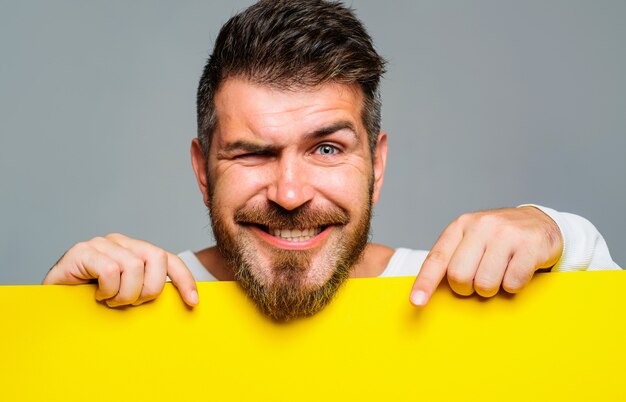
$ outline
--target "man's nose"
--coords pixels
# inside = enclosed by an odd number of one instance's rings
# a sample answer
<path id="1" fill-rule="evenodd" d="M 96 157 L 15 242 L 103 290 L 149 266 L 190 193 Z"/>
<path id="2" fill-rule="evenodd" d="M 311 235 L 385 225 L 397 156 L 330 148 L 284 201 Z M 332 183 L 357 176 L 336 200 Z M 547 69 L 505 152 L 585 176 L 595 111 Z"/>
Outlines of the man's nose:
<path id="1" fill-rule="evenodd" d="M 303 205 L 312 199 L 314 195 L 314 191 L 307 178 L 308 173 L 304 162 L 294 158 L 284 158 L 276 166 L 276 170 L 274 173 L 274 179 L 267 189 L 267 196 L 269 200 L 279 205 L 286 210 L 293 210 Z"/>

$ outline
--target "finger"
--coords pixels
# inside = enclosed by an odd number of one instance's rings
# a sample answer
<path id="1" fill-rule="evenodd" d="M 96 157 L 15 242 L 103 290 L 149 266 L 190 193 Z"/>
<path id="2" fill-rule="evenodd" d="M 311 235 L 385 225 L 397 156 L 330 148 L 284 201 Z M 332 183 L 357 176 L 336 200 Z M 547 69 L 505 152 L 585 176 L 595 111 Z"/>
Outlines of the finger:
<path id="1" fill-rule="evenodd" d="M 88 242 L 99 251 L 115 261 L 120 268 L 119 272 L 120 282 L 118 293 L 107 300 L 107 304 L 111 307 L 132 304 L 136 302 L 144 287 L 144 274 L 146 262 L 139 256 L 130 250 L 108 238 L 97 237 Z"/>
<path id="2" fill-rule="evenodd" d="M 142 291 L 139 298 L 133 305 L 137 306 L 145 302 L 156 299 L 161 293 L 164 287 L 167 275 L 167 265 L 168 259 L 167 254 L 164 250 L 154 247 L 155 248 L 146 254 L 146 258 L 144 280 Z"/>
<path id="3" fill-rule="evenodd" d="M 89 263 L 98 279 L 98 287 L 95 294 L 95 299 L 99 301 L 111 298 L 118 294 L 121 284 L 121 280 L 120 276 L 121 268 L 116 262 L 105 254 L 99 253 L 99 256 L 93 256 L 98 259 Z"/>
<path id="4" fill-rule="evenodd" d="M 106 300 L 107 305 L 110 307 L 116 307 L 135 303 L 141 293 L 143 287 L 145 268 L 143 261 L 138 259 L 139 263 L 128 266 L 121 267 L 120 286 L 118 293 L 112 298 Z"/>
<path id="5" fill-rule="evenodd" d="M 532 278 L 536 269 L 536 258 L 527 252 L 516 252 L 509 263 L 503 279 L 502 285 L 503 289 L 509 293 L 516 293 L 523 289 L 525 286 Z"/>
<path id="6" fill-rule="evenodd" d="M 180 258 L 170 253 L 166 252 L 167 258 L 167 273 L 183 298 L 186 304 L 193 306 L 197 305 L 199 301 L 196 285 L 193 276 Z M 137 255 L 143 258 L 147 262 L 150 253 L 157 247 L 145 241 L 130 238 L 120 234 L 109 234 L 107 238 L 127 248 Z"/>
<path id="7" fill-rule="evenodd" d="M 126 249 L 142 261 L 143 267 L 142 286 L 139 290 L 139 295 L 129 304 L 125 299 L 124 304 L 140 305 L 144 302 L 152 300 L 159 296 L 163 289 L 166 280 L 167 272 L 167 252 L 150 243 L 145 241 L 131 238 L 117 233 L 106 235 L 106 239 L 119 245 Z"/>
<path id="8" fill-rule="evenodd" d="M 509 263 L 513 253 L 512 247 L 507 242 L 497 242 L 488 245 L 486 250 L 481 260 L 474 279 L 474 288 L 479 295 L 483 297 L 492 297 L 498 292 Z"/>
<path id="9" fill-rule="evenodd" d="M 97 301 L 113 297 L 118 293 L 120 285 L 120 266 L 110 257 L 102 253 L 86 242 L 76 244 L 66 255 L 49 273 L 43 284 L 72 284 L 87 283 L 92 279 L 98 279 L 98 287 L 96 291 L 95 297 Z"/>
<path id="10" fill-rule="evenodd" d="M 62 284 L 80 284 L 87 283 L 92 279 L 97 279 L 98 275 L 97 272 L 99 266 L 106 266 L 108 262 L 101 262 L 102 257 L 100 253 L 86 242 L 82 242 L 75 245 L 69 250 L 64 255 L 47 274 L 43 282 L 44 285 Z"/>
<path id="11" fill-rule="evenodd" d="M 453 223 L 444 230 L 444 231 L 438 239 L 426 258 L 413 285 L 410 297 L 411 303 L 417 306 L 425 306 L 440 283 L 446 272 L 451 257 L 458 244 L 462 238 L 462 231 L 457 228 Z"/>
<path id="12" fill-rule="evenodd" d="M 199 302 L 198 294 L 195 279 L 187 267 L 179 257 L 171 253 L 167 253 L 168 261 L 168 274 L 174 285 L 178 290 L 186 304 L 190 306 L 196 306 Z"/>
<path id="13" fill-rule="evenodd" d="M 485 251 L 486 246 L 486 242 L 479 234 L 470 234 L 465 236 L 455 251 L 450 261 L 447 272 L 448 283 L 454 292 L 461 295 L 468 296 L 474 293 L 474 278 L 477 270 Z"/>

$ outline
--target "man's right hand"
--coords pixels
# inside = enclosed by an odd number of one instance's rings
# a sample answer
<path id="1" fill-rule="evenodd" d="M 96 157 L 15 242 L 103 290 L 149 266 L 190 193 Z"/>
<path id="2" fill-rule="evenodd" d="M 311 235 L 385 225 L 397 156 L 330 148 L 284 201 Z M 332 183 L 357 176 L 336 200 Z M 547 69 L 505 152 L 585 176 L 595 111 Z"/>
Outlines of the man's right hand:
<path id="1" fill-rule="evenodd" d="M 159 297 L 168 275 L 188 306 L 198 305 L 198 294 L 194 278 L 180 258 L 147 242 L 130 238 L 120 234 L 110 234 L 104 237 L 97 237 L 85 242 L 78 243 L 69 250 L 65 254 L 49 272 L 44 279 L 43 284 L 85 284 L 97 278 L 98 286 L 95 296 L 96 300 L 103 301 L 110 307 L 129 305 L 136 306 Z"/>

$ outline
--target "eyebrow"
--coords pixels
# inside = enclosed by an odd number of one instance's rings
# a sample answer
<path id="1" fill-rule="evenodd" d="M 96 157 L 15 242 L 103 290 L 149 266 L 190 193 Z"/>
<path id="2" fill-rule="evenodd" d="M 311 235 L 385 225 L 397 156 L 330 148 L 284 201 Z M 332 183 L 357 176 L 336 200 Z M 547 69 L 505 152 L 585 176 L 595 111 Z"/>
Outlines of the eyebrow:
<path id="1" fill-rule="evenodd" d="M 306 135 L 305 138 L 306 140 L 322 138 L 342 130 L 347 130 L 351 132 L 360 144 L 360 139 L 357 133 L 356 127 L 349 121 L 340 121 L 330 125 L 316 130 Z"/>
<path id="2" fill-rule="evenodd" d="M 252 142 L 241 140 L 239 140 L 228 144 L 218 153 L 218 157 L 222 157 L 225 155 L 235 152 L 257 153 L 260 154 L 271 154 L 278 153 L 280 147 L 276 145 L 272 145 Z"/>
<path id="3" fill-rule="evenodd" d="M 241 152 L 263 154 L 276 154 L 280 151 L 281 147 L 277 145 L 258 143 L 242 140 L 238 140 L 227 144 L 218 154 L 219 158 L 223 157 L 234 152 Z M 350 121 L 340 121 L 316 130 L 304 136 L 305 140 L 312 140 L 322 138 L 333 134 L 342 130 L 347 130 L 353 134 L 359 144 L 360 140 L 355 127 Z"/>

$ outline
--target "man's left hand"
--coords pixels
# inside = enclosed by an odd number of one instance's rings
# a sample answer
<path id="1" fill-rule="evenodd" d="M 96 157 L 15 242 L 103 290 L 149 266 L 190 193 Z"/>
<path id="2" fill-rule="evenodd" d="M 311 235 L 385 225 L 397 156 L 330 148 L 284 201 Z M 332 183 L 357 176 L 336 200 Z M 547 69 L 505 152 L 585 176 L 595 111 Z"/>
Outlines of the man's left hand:
<path id="1" fill-rule="evenodd" d="M 470 295 L 475 292 L 484 297 L 494 296 L 499 290 L 500 286 L 509 293 L 515 293 L 521 290 L 530 280 L 537 269 L 552 267 L 560 259 L 563 248 L 563 241 L 559 228 L 551 218 L 540 210 L 531 206 L 484 211 L 462 215 L 450 224 L 442 233 L 425 260 L 413 286 L 410 299 L 413 304 L 419 306 L 425 306 L 445 274 L 453 291 L 461 295 Z"/>

